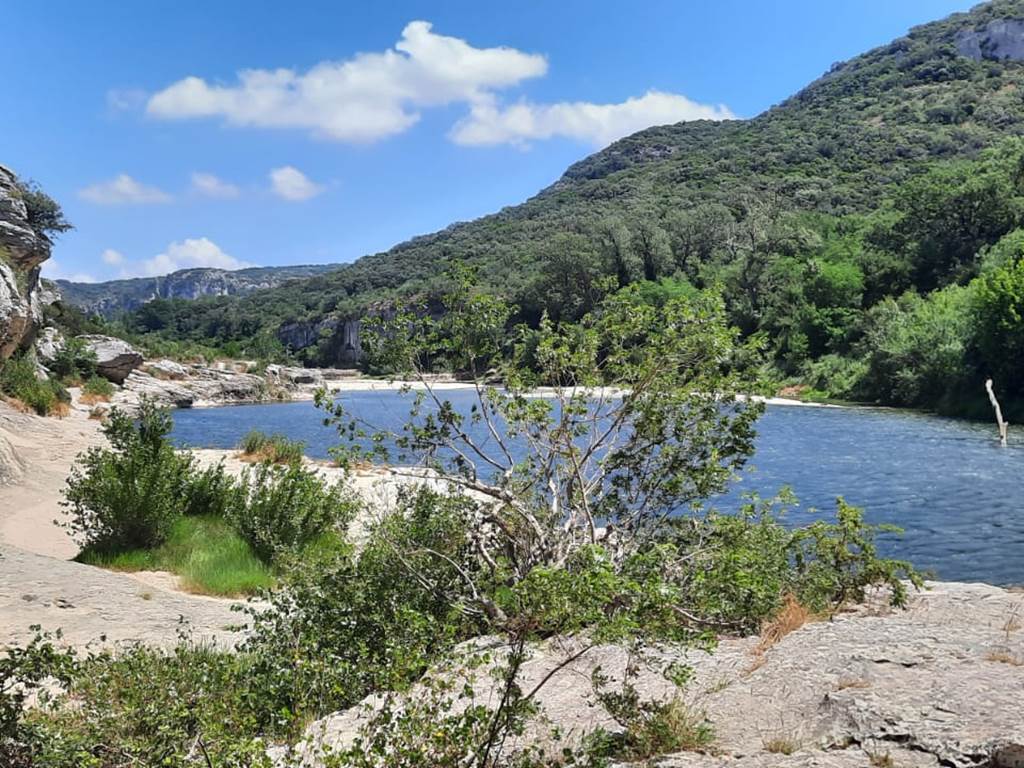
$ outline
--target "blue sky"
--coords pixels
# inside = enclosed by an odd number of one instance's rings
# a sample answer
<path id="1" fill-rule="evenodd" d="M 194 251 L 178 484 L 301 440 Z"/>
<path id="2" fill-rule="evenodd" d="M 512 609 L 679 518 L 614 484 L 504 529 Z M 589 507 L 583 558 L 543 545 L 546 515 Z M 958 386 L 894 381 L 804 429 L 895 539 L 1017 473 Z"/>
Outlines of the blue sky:
<path id="1" fill-rule="evenodd" d="M 565 167 L 622 135 L 652 124 L 704 117 L 751 117 L 791 94 L 833 64 L 974 3 L 950 0 L 862 0 L 855 2 L 720 0 L 716 2 L 439 2 L 212 2 L 151 0 L 147 2 L 8 3 L 4 9 L 4 44 L 0 49 L 5 119 L 0 124 L 0 162 L 37 181 L 62 203 L 76 230 L 61 237 L 45 274 L 76 279 L 113 279 L 199 265 L 225 266 L 346 262 L 407 239 L 520 202 L 557 179 Z"/>

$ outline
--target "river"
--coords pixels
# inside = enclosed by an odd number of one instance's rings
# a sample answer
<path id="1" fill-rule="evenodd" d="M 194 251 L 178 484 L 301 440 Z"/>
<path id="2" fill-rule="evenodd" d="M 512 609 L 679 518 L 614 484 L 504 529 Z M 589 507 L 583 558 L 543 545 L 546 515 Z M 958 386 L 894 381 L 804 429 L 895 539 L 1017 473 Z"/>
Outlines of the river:
<path id="1" fill-rule="evenodd" d="M 903 411 L 867 408 L 824 408 L 772 405 L 759 422 L 756 454 L 731 491 L 713 501 L 721 510 L 735 509 L 744 491 L 769 496 L 788 484 L 800 499 L 800 505 L 785 518 L 790 525 L 832 515 L 836 495 L 864 508 L 870 522 L 891 522 L 905 529 L 903 537 L 882 537 L 880 549 L 886 554 L 910 560 L 915 566 L 942 579 L 1024 585 L 1024 502 L 1019 494 L 1024 476 L 1024 433 L 1011 433 L 1010 447 L 1000 448 L 993 425 L 960 421 Z M 249 429 L 281 433 L 305 443 L 307 455 L 326 459 L 329 447 L 338 442 L 334 430 L 322 425 L 322 415 L 308 402 L 175 411 L 173 438 L 179 446 L 232 448 Z M 408 401 L 395 391 L 346 392 L 343 399 L 350 412 L 374 424 L 396 429 L 408 411 Z M 472 393 L 456 391 L 445 393 L 457 407 L 468 406 Z"/>

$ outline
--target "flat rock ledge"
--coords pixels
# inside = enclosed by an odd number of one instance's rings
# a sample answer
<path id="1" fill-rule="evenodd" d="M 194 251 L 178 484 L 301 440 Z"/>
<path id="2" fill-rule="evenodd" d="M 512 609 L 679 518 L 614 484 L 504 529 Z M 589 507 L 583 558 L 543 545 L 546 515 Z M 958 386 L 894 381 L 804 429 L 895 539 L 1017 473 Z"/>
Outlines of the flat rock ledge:
<path id="1" fill-rule="evenodd" d="M 74 562 L 34 554 L 10 546 L 0 546 L 0 646 L 28 643 L 35 634 L 30 626 L 39 625 L 46 631 L 62 630 L 62 644 L 78 647 L 140 643 L 171 648 L 178 640 L 180 630 L 190 631 L 193 640 L 211 642 L 230 648 L 242 637 L 235 628 L 245 623 L 245 616 L 231 609 L 234 601 L 188 595 L 150 585 L 137 578 Z"/>
<path id="2" fill-rule="evenodd" d="M 980 584 L 929 582 L 925 590 L 913 595 L 908 610 L 889 610 L 880 600 L 829 621 L 810 622 L 759 655 L 756 638 L 724 640 L 713 654 L 689 651 L 679 657 L 694 667 L 694 681 L 683 694 L 689 706 L 703 713 L 715 731 L 715 742 L 706 754 L 683 753 L 644 763 L 667 768 L 842 768 L 864 766 L 979 768 L 1024 768 L 1024 594 Z M 602 645 L 557 673 L 541 691 L 539 703 L 548 722 L 561 728 L 569 744 L 597 726 L 615 727 L 594 703 L 589 674 L 598 665 L 614 679 L 621 676 L 627 657 L 622 649 Z M 313 723 L 297 749 L 307 766 L 318 766 L 322 745 L 337 749 L 350 743 L 377 702 L 373 697 L 361 705 Z M 540 649 L 525 671 L 527 681 L 541 678 L 572 649 L 551 642 Z M 642 675 L 637 686 L 646 699 L 670 695 L 666 682 L 653 672 Z"/>

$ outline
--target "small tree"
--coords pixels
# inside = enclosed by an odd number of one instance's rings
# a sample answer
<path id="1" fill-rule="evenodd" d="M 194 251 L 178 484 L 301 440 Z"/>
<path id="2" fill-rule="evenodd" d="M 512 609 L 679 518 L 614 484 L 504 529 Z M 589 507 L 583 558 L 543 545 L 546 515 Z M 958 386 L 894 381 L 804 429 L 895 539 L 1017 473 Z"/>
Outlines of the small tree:
<path id="1" fill-rule="evenodd" d="M 44 192 L 36 182 L 29 180 L 19 181 L 18 186 L 22 200 L 26 206 L 29 224 L 36 233 L 50 239 L 55 235 L 72 230 L 74 226 L 65 218 L 61 205 Z"/>

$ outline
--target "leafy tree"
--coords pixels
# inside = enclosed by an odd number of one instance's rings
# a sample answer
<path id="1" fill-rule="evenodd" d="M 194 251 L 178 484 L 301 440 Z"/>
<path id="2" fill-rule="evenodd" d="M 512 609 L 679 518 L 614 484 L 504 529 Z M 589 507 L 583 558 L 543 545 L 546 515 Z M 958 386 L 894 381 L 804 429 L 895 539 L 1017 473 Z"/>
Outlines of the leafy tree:
<path id="1" fill-rule="evenodd" d="M 45 193 L 36 182 L 29 180 L 19 181 L 18 186 L 21 197 L 26 207 L 29 225 L 39 234 L 48 238 L 64 233 L 73 229 L 73 225 L 65 218 L 62 208 L 55 200 Z"/>
<path id="2" fill-rule="evenodd" d="M 979 382 L 988 377 L 994 378 L 1000 388 L 1018 397 L 1024 395 L 1024 384 L 1020 380 L 1020 374 L 1024 367 L 1024 259 L 1018 258 L 982 276 L 977 282 L 975 289 L 976 342 L 980 355 L 982 369 Z"/>

